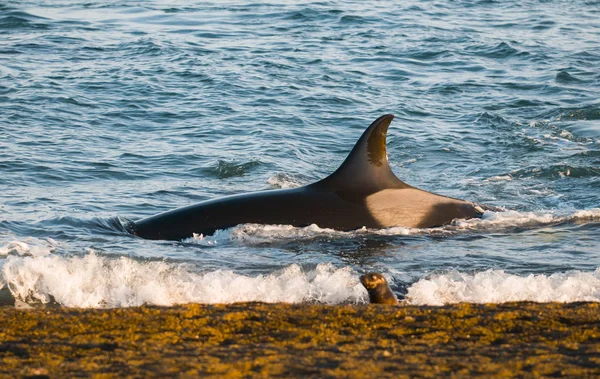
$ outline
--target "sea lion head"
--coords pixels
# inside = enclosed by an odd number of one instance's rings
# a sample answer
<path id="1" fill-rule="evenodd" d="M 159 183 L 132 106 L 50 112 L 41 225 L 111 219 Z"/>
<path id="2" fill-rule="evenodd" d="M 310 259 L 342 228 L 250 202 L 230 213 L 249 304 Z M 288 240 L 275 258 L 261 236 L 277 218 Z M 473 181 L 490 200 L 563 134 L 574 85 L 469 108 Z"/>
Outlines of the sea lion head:
<path id="1" fill-rule="evenodd" d="M 360 277 L 360 281 L 367 290 L 371 304 L 383 304 L 398 305 L 398 300 L 391 290 L 384 276 L 379 273 L 372 272 L 363 275 Z"/>

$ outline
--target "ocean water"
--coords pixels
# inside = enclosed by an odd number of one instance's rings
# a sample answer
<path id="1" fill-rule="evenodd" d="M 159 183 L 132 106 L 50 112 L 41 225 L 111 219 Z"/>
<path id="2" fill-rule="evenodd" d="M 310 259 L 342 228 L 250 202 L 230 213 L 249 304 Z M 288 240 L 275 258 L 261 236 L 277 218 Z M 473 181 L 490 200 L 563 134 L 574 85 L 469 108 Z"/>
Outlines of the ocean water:
<path id="1" fill-rule="evenodd" d="M 245 301 L 343 303 L 366 303 L 368 296 L 357 279 L 362 272 L 379 271 L 388 277 L 396 294 L 408 303 L 437 305 L 457 302 L 552 301 L 600 301 L 600 2 L 596 1 L 328 1 L 218 1 L 6 0 L 0 6 L 0 288 L 25 304 L 55 303 L 71 307 L 120 307 L 147 304 L 207 303 Z M 369 123 L 384 113 L 396 114 L 388 135 L 388 155 L 393 171 L 405 182 L 433 192 L 505 208 L 507 212 L 487 212 L 481 220 L 462 220 L 445 227 L 421 230 L 401 228 L 340 232 L 313 225 L 301 229 L 285 225 L 243 225 L 178 242 L 142 240 L 125 232 L 125 222 L 212 198 L 249 191 L 302 186 L 327 176 L 339 166 Z"/>

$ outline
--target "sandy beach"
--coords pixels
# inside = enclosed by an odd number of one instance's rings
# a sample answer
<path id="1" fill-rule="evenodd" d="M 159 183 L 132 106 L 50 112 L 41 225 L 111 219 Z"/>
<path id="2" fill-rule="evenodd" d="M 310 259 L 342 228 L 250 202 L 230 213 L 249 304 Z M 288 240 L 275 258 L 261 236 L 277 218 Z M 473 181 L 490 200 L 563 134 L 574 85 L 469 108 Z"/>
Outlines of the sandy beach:
<path id="1" fill-rule="evenodd" d="M 480 376 L 485 377 L 548 376 L 590 377 L 600 375 L 600 328 L 598 303 L 512 303 L 483 305 L 465 304 L 437 307 L 362 305 L 337 306 L 249 303 L 226 305 L 203 305 L 193 304 L 171 307 L 145 307 L 92 310 L 59 308 L 31 309 L 0 308 L 3 327 L 0 333 L 0 376 L 53 377 L 78 376 L 119 377 L 183 376 L 192 377 L 401 377 Z"/>

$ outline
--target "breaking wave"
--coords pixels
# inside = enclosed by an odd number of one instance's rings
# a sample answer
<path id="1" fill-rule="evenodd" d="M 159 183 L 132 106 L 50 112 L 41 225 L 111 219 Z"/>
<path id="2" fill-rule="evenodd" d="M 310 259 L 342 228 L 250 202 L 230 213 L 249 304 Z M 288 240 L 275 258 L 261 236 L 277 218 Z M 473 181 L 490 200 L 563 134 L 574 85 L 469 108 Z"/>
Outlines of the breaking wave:
<path id="1" fill-rule="evenodd" d="M 187 303 L 228 303 L 254 301 L 269 302 L 338 304 L 346 303 L 363 304 L 367 302 L 367 295 L 358 278 L 358 273 L 349 266 L 338 268 L 329 263 L 322 263 L 307 271 L 295 263 L 269 274 L 243 275 L 227 269 L 196 273 L 189 265 L 160 261 L 141 261 L 125 257 L 107 257 L 91 252 L 83 256 L 58 256 L 37 246 L 38 256 L 33 256 L 30 251 L 19 255 L 8 255 L 2 267 L 0 285 L 5 293 L 8 289 L 14 299 L 29 304 L 57 304 L 68 307 L 85 308 L 129 307 L 147 304 L 165 306 Z M 600 301 L 600 267 L 593 272 L 573 271 L 548 275 L 540 274 L 516 275 L 500 270 L 490 270 L 474 273 L 449 272 L 423 277 L 408 286 L 403 302 L 412 305 L 440 305 L 464 302 L 475 303 L 499 303 L 513 301 L 557 302 Z"/>
<path id="2" fill-rule="evenodd" d="M 446 274 L 436 275 L 426 279 L 421 279 L 409 287 L 406 297 L 407 303 L 415 305 L 440 305 L 464 302 L 473 303 L 498 303 L 516 301 L 557 302 L 600 301 L 600 267 L 592 272 L 573 271 L 564 273 L 556 273 L 551 275 L 535 274 L 520 276 L 507 273 L 502 270 L 489 270 L 473 274 L 467 274 L 454 271 Z"/>
<path id="3" fill-rule="evenodd" d="M 103 257 L 92 252 L 82 257 L 65 257 L 54 255 L 35 257 L 9 256 L 2 268 L 2 280 L 16 299 L 26 303 L 55 303 L 69 307 L 85 308 L 138 306 L 145 304 L 167 306 L 185 303 L 227 303 L 253 301 L 298 303 L 305 302 L 332 304 L 366 302 L 366 292 L 359 282 L 357 276 L 349 267 L 337 269 L 330 264 L 320 264 L 314 269 L 307 271 L 294 264 L 272 274 L 255 276 L 241 275 L 229 270 L 219 270 L 203 273 L 194 272 L 184 265 L 157 261 L 140 262 L 126 257 L 115 258 Z"/>

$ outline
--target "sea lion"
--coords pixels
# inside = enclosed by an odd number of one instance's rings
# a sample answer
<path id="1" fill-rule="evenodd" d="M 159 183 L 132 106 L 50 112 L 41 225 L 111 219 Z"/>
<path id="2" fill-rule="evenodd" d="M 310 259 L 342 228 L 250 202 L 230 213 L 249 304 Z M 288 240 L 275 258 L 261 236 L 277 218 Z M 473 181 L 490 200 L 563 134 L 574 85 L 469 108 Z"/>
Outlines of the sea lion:
<path id="1" fill-rule="evenodd" d="M 367 290 L 369 295 L 370 304 L 377 304 L 398 305 L 399 303 L 396 297 L 389 286 L 384 276 L 378 273 L 373 272 L 362 275 L 359 280 Z"/>

